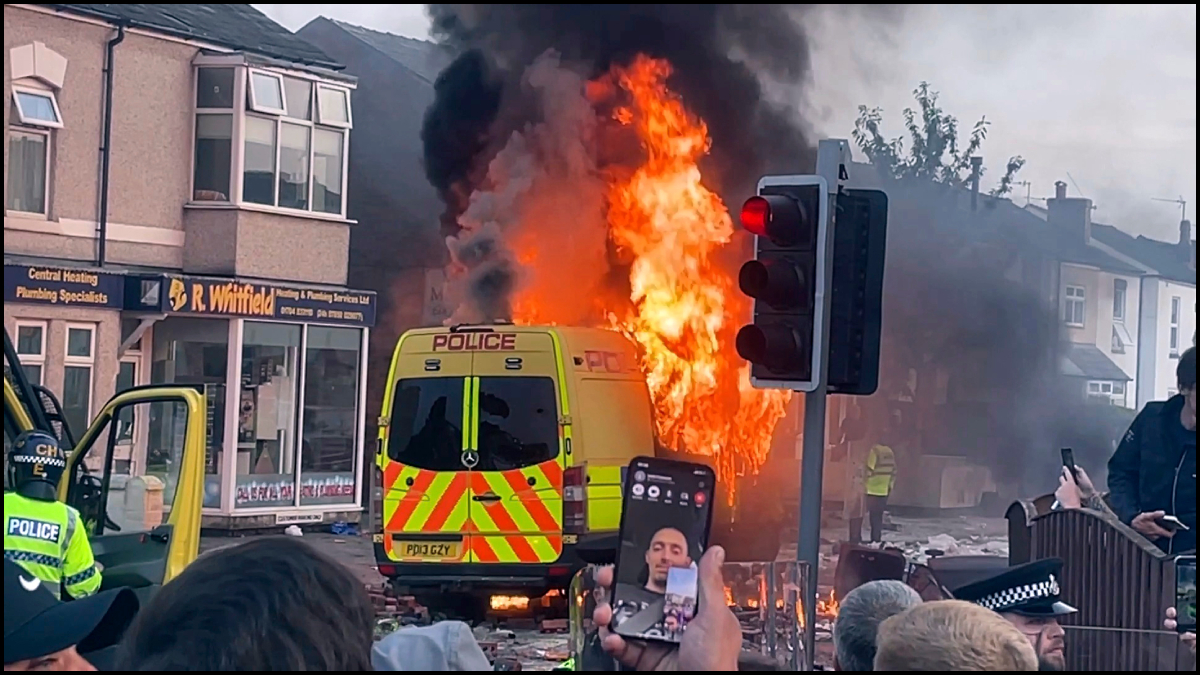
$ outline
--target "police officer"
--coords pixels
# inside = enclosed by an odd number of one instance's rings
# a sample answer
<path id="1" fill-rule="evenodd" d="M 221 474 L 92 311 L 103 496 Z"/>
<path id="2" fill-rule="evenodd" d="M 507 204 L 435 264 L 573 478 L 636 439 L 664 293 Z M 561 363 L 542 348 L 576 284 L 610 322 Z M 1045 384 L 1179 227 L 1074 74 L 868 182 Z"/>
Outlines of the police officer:
<path id="1" fill-rule="evenodd" d="M 1064 564 L 1063 559 L 1049 558 L 1011 567 L 998 574 L 966 585 L 953 591 L 954 598 L 979 604 L 1000 614 L 1021 631 L 1035 648 L 1039 661 L 1039 671 L 1066 671 L 1065 654 L 1065 633 L 1059 622 L 1060 618 L 1076 613 L 1077 609 L 1061 601 L 1059 581 Z"/>
<path id="2" fill-rule="evenodd" d="M 5 559 L 19 564 L 36 577 L 58 598 L 80 598 L 96 593 L 101 584 L 101 574 L 95 563 L 83 520 L 77 510 L 56 500 L 57 488 L 66 467 L 66 457 L 55 437 L 41 431 L 28 431 L 18 436 L 8 455 L 8 482 L 12 491 L 4 494 L 4 514 L 5 522 L 4 549 Z"/>

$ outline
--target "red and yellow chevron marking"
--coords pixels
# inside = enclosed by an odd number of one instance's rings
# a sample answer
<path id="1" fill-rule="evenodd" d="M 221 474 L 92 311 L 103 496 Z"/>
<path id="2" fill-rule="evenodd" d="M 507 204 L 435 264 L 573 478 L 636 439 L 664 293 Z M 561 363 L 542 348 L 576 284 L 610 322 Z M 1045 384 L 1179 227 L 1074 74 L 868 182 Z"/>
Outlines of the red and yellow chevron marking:
<path id="1" fill-rule="evenodd" d="M 469 522 L 468 490 L 469 486 L 469 474 L 465 472 L 437 472 L 418 469 L 390 461 L 384 469 L 385 492 L 383 501 L 384 545 L 390 559 L 399 560 L 392 552 L 390 535 L 398 533 L 429 534 L 444 533 L 448 534 L 465 533 Z M 411 486 L 406 483 L 410 478 L 413 482 Z M 398 491 L 400 496 L 393 497 Z"/>
<path id="2" fill-rule="evenodd" d="M 390 559 L 401 560 L 392 550 L 392 534 L 464 534 L 464 555 L 470 562 L 491 563 L 547 563 L 556 561 L 562 553 L 562 505 L 563 471 L 556 461 L 505 472 L 435 472 L 388 462 L 384 469 L 384 548 Z M 499 501 L 485 502 L 471 501 L 470 496 L 492 494 L 500 497 Z"/>
<path id="3" fill-rule="evenodd" d="M 493 494 L 502 498 L 497 502 L 472 502 L 470 511 L 473 528 L 471 547 L 473 562 L 509 562 L 546 563 L 556 561 L 562 552 L 562 469 L 556 462 L 505 472 L 475 472 L 470 475 L 472 495 Z M 534 485 L 529 485 L 529 479 L 534 479 Z"/>

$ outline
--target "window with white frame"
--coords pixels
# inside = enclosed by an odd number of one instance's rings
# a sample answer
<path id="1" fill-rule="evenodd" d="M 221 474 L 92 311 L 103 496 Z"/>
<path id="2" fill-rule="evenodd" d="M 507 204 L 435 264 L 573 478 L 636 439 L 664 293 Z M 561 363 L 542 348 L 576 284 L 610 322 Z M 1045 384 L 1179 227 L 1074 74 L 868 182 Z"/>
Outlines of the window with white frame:
<path id="1" fill-rule="evenodd" d="M 1171 298 L 1169 333 L 1169 346 L 1170 356 L 1174 357 L 1178 357 L 1180 352 L 1180 326 L 1181 304 L 1181 297 L 1177 296 Z"/>
<path id="2" fill-rule="evenodd" d="M 195 145 L 193 189 L 193 201 L 237 202 L 295 211 L 344 217 L 347 149 L 352 120 L 349 89 L 296 73 L 286 73 L 237 65 L 200 65 L 197 69 Z"/>
<path id="3" fill-rule="evenodd" d="M 1113 289 L 1113 319 L 1117 322 L 1124 322 L 1126 317 L 1127 297 L 1128 284 L 1126 280 L 1122 279 L 1115 279 Z"/>
<path id="4" fill-rule="evenodd" d="M 8 129 L 8 172 L 6 188 L 6 209 L 10 211 L 45 215 L 47 210 L 49 179 L 49 159 L 50 135 L 48 131 L 29 128 L 16 127 Z"/>
<path id="5" fill-rule="evenodd" d="M 1124 354 L 1126 351 L 1126 345 L 1124 340 L 1122 338 L 1120 332 L 1115 325 L 1112 330 L 1111 339 L 1111 352 L 1118 354 Z"/>
<path id="6" fill-rule="evenodd" d="M 43 322 L 34 322 L 18 321 L 16 325 L 16 343 L 15 347 L 19 362 L 28 381 L 35 385 L 43 385 L 46 353 L 47 325 Z"/>
<path id="7" fill-rule="evenodd" d="M 61 114 L 55 93 L 49 89 L 13 84 L 12 89 L 12 100 L 7 142 L 8 148 L 6 194 L 6 211 L 46 215 L 48 202 L 51 132 L 63 127 Z"/>
<path id="8" fill-rule="evenodd" d="M 1127 386 L 1125 382 L 1103 380 L 1105 381 L 1092 381 L 1088 382 L 1087 389 L 1089 396 L 1107 398 L 1124 399 Z"/>
<path id="9" fill-rule="evenodd" d="M 64 380 L 62 392 L 62 403 L 63 413 L 73 433 L 77 435 L 82 434 L 90 425 L 94 373 L 96 324 L 67 324 L 64 365 Z"/>
<path id="10" fill-rule="evenodd" d="M 1086 312 L 1086 291 L 1084 287 L 1075 285 L 1069 285 L 1064 288 L 1063 307 L 1063 322 L 1072 326 L 1082 326 L 1085 324 Z"/>

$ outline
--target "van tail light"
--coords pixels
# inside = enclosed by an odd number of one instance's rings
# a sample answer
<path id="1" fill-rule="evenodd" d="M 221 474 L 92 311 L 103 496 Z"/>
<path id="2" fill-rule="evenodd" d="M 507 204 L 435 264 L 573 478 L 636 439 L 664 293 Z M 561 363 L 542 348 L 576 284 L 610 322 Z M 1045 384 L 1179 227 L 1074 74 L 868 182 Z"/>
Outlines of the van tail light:
<path id="1" fill-rule="evenodd" d="M 586 464 L 567 469 L 564 473 L 563 501 L 564 507 L 563 530 L 565 534 L 585 534 L 587 525 L 587 494 L 586 485 L 587 479 Z"/>

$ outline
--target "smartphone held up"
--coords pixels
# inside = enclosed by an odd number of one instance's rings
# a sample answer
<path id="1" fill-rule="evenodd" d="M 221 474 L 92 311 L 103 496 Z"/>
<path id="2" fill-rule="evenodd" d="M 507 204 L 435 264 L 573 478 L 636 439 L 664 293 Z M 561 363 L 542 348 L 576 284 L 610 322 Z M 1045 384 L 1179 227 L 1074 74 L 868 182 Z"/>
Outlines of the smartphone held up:
<path id="1" fill-rule="evenodd" d="M 678 643 L 699 608 L 698 563 L 708 543 L 715 483 L 715 472 L 703 465 L 644 457 L 633 460 L 627 472 L 624 488 L 620 542 L 612 599 L 614 632 L 626 637 Z"/>

